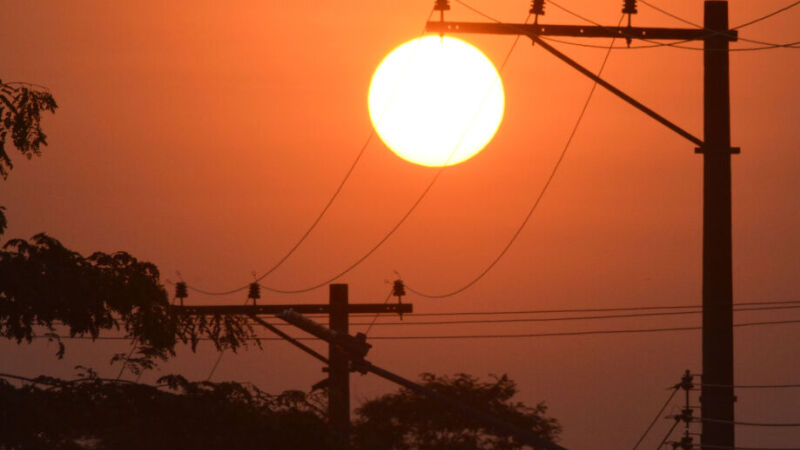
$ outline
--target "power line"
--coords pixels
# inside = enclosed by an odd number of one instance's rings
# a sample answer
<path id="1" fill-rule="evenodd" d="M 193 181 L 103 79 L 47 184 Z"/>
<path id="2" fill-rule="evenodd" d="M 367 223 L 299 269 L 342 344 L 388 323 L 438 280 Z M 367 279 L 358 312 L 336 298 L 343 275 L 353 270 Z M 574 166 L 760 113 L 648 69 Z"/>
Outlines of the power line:
<path id="1" fill-rule="evenodd" d="M 368 338 L 372 340 L 448 340 L 471 339 L 513 339 L 547 337 L 576 336 L 626 334 L 653 333 L 687 331 L 693 331 L 702 330 L 701 326 L 688 326 L 684 327 L 676 327 L 629 329 L 595 330 L 564 332 L 515 334 L 484 334 L 462 335 L 423 335 L 401 336 L 375 336 Z M 733 324 L 733 327 L 749 327 L 799 324 L 800 320 L 783 320 L 777 321 L 744 322 Z M 119 336 L 100 336 L 96 337 L 86 336 L 70 336 L 64 335 L 59 338 L 67 340 L 101 340 L 115 341 L 122 340 L 127 341 L 129 337 Z M 278 338 L 256 336 L 250 340 L 269 341 L 278 341 L 284 339 Z M 298 340 L 319 340 L 313 337 L 299 337 Z M 210 341 L 212 338 L 200 337 L 200 341 Z M 45 338 L 48 336 L 34 336 L 32 338 Z"/>
<path id="2" fill-rule="evenodd" d="M 668 397 L 666 401 L 657 413 L 654 418 L 644 432 L 635 445 L 634 444 L 633 450 L 636 450 L 643 441 L 648 434 L 659 419 L 678 391 L 680 387 L 675 387 L 672 392 Z"/>
<path id="3" fill-rule="evenodd" d="M 714 30 L 709 30 L 703 26 L 679 16 L 653 4 L 645 0 L 641 0 L 642 3 L 659 12 L 691 26 L 707 31 L 712 34 L 727 34 Z M 742 41 L 764 45 L 764 46 L 769 48 L 792 47 L 798 43 L 778 44 L 757 40 L 740 37 L 738 39 Z M 779 10 L 762 17 L 732 28 L 730 30 L 737 30 L 758 22 L 788 9 L 800 3 L 799 1 L 787 7 Z M 735 49 L 735 51 L 740 51 L 762 49 L 767 49 L 765 48 L 746 48 L 744 49 Z"/>
<path id="4" fill-rule="evenodd" d="M 694 47 L 681 45 L 691 41 L 687 40 L 670 43 L 666 43 L 644 38 L 640 36 L 630 35 L 622 31 L 620 35 L 627 38 L 636 39 L 653 44 L 649 46 L 630 47 L 634 48 L 670 47 L 687 50 L 702 51 L 706 51 L 706 49 L 699 47 Z M 777 48 L 796 48 L 797 42 L 778 44 L 755 40 L 739 37 L 738 39 L 743 41 L 761 44 L 761 47 L 732 48 L 724 51 L 731 52 L 748 51 L 765 50 Z M 726 34 L 715 30 L 709 30 L 704 27 L 687 20 L 679 17 L 662 9 L 643 1 L 647 5 L 663 13 L 682 21 L 695 27 L 709 32 L 709 36 L 713 35 Z M 608 28 L 599 23 L 550 0 L 550 3 L 565 12 L 579 19 L 604 29 Z M 570 41 L 562 41 L 560 42 L 570 44 Z"/>
<path id="5" fill-rule="evenodd" d="M 429 294 L 407 286 L 410 291 L 418 295 L 428 298 L 434 298 L 438 299 L 450 297 L 458 294 L 470 288 L 488 274 L 505 255 L 516 241 L 528 223 L 544 196 L 555 177 L 575 136 L 597 87 L 597 81 L 592 86 L 580 113 L 563 148 L 546 181 L 522 222 L 515 231 L 506 245 L 500 252 L 495 259 L 490 262 L 477 276 L 461 287 L 443 294 Z M 602 74 L 605 68 L 612 50 L 616 38 L 612 38 L 611 43 L 607 51 L 598 73 L 598 76 Z M 622 23 L 624 16 L 622 14 L 618 25 Z M 465 5 L 462 0 L 457 0 L 460 4 Z"/>
<path id="6" fill-rule="evenodd" d="M 732 387 L 738 389 L 750 389 L 773 388 L 800 388 L 800 384 L 785 384 L 753 385 L 732 385 L 710 384 L 702 384 L 701 386 L 707 387 L 728 388 Z"/>
<path id="7" fill-rule="evenodd" d="M 800 1 L 795 1 L 790 4 L 784 7 L 760 17 L 757 18 L 734 27 L 734 29 L 740 29 L 754 24 L 781 13 L 786 11 L 796 6 L 800 5 Z"/>
<path id="8" fill-rule="evenodd" d="M 700 310 L 692 311 L 678 311 L 622 314 L 604 315 L 581 316 L 534 318 L 492 319 L 478 319 L 443 321 L 407 321 L 389 322 L 369 323 L 370 327 L 374 325 L 381 326 L 399 326 L 410 325 L 414 326 L 425 325 L 451 325 L 474 324 L 513 323 L 548 322 L 586 320 L 620 319 L 629 318 L 656 317 L 685 315 L 694 314 L 702 314 Z M 800 305 L 795 306 L 788 306 L 734 309 L 734 312 L 768 311 L 781 310 L 793 310 L 800 309 Z M 368 325 L 365 323 L 354 323 L 351 325 Z"/>
<path id="9" fill-rule="evenodd" d="M 800 427 L 800 423 L 774 423 L 756 422 L 734 421 L 725 420 L 721 419 L 705 418 L 699 418 L 694 420 L 697 422 L 708 422 L 712 423 L 733 424 L 739 426 L 766 427 Z"/>
<path id="10" fill-rule="evenodd" d="M 758 447 L 739 447 L 721 446 L 715 445 L 703 444 L 703 448 L 715 449 L 724 450 L 800 450 L 800 448 L 769 448 L 760 446 Z M 694 446 L 693 448 L 701 449 L 701 446 Z"/>
<path id="11" fill-rule="evenodd" d="M 296 289 L 279 289 L 268 286 L 260 285 L 265 289 L 274 292 L 284 294 L 294 294 L 308 292 L 324 286 L 348 273 L 368 258 L 384 244 L 405 222 L 421 203 L 444 172 L 448 166 L 444 165 L 438 169 L 430 182 L 407 211 L 393 227 L 369 250 L 362 256 L 349 266 L 337 274 L 319 283 L 304 288 Z M 477 118 L 481 109 L 484 105 L 483 101 L 473 116 L 472 120 L 468 125 L 464 131 L 445 162 L 445 164 L 450 160 L 466 136 L 475 119 Z M 513 43 L 498 70 L 499 74 L 503 72 L 520 38 L 516 38 Z M 484 99 L 486 99 L 491 89 L 489 89 Z"/>
<path id="12" fill-rule="evenodd" d="M 368 335 L 371 329 L 375 324 L 380 315 L 380 313 L 376 313 L 372 320 L 369 324 L 367 328 L 364 333 L 364 335 Z M 384 306 L 389 301 L 394 291 L 395 290 L 391 289 L 390 290 L 386 297 L 384 301 Z M 355 323 L 350 325 L 364 325 L 360 323 Z"/>
<path id="13" fill-rule="evenodd" d="M 679 420 L 675 420 L 674 424 L 673 425 L 669 430 L 662 440 L 660 444 L 658 445 L 657 449 L 661 449 L 667 441 L 677 426 L 680 422 Z"/>
<path id="14" fill-rule="evenodd" d="M 338 197 L 362 157 L 375 134 L 375 128 L 372 127 L 365 142 L 360 149 L 355 159 L 347 171 L 331 197 L 307 230 L 289 251 L 275 264 L 255 279 L 257 283 L 261 281 L 281 266 L 301 245 L 317 226 Z M 210 291 L 187 285 L 188 288 L 200 294 L 216 296 L 227 295 L 242 291 L 248 288 L 251 283 L 250 283 L 225 291 Z M 332 281 L 348 272 L 369 256 L 371 252 L 366 256 L 358 261 L 352 266 L 332 279 L 309 289 L 294 291 L 284 291 L 263 286 L 264 288 L 274 292 L 289 293 L 293 293 L 306 292 L 317 288 Z M 428 22 L 434 13 L 432 8 L 425 22 Z M 424 34 L 424 27 L 423 30 L 420 35 Z"/>

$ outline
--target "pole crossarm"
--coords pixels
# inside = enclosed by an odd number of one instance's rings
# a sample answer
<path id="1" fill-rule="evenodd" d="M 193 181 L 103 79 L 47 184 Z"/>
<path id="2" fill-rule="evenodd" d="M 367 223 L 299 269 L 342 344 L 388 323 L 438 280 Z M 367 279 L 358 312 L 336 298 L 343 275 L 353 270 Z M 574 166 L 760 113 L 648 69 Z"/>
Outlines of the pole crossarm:
<path id="1" fill-rule="evenodd" d="M 697 137 L 622 91 L 549 44 L 540 37 L 540 33 L 533 31 L 526 33 L 524 28 L 520 29 L 515 27 L 524 27 L 524 25 L 498 24 L 488 23 L 460 23 L 469 27 L 458 28 L 454 26 L 461 24 L 453 22 L 428 22 L 428 31 L 436 31 L 436 27 L 431 26 L 435 24 L 446 25 L 452 25 L 453 31 L 460 32 L 489 33 L 495 33 L 495 30 L 508 32 L 504 34 L 524 34 L 547 51 L 609 91 L 676 133 L 693 143 L 701 150 L 705 147 L 703 140 Z M 694 29 L 682 31 L 700 31 L 704 37 L 710 36 L 707 31 Z M 529 27 L 548 29 L 552 26 L 530 25 Z M 637 28 L 619 28 L 615 27 L 612 29 L 628 30 Z M 579 30 L 592 28 L 590 27 L 573 27 Z M 616 37 L 613 33 L 602 37 Z M 601 29 L 610 30 L 613 28 L 595 27 Z M 668 30 L 666 29 L 648 29 L 652 30 Z M 572 26 L 558 26 L 563 28 Z"/>
<path id="2" fill-rule="evenodd" d="M 735 29 L 723 33 L 697 28 L 684 29 L 678 28 L 598 26 L 562 25 L 465 22 L 429 21 L 426 26 L 426 31 L 440 33 L 463 33 L 552 36 L 571 37 L 606 38 L 625 38 L 655 40 L 665 40 L 688 41 L 703 40 L 709 37 L 719 34 L 727 37 L 729 41 L 738 41 L 738 33 Z"/>
<path id="3" fill-rule="evenodd" d="M 199 306 L 170 306 L 183 314 L 196 315 L 276 315 L 286 310 L 291 310 L 303 314 L 328 314 L 330 310 L 330 304 L 273 304 L 269 305 L 221 305 Z M 350 314 L 400 313 L 404 314 L 413 312 L 412 304 L 354 303 L 348 305 L 347 310 Z"/>

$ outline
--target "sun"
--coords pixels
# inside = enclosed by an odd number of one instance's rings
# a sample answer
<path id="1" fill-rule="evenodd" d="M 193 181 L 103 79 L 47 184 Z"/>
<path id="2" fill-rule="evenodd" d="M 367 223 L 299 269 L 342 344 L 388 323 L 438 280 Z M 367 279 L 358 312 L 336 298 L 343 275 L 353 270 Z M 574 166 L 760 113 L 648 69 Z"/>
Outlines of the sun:
<path id="1" fill-rule="evenodd" d="M 369 90 L 368 104 L 371 121 L 379 137 L 398 156 L 413 163 L 428 166 L 442 166 L 458 164 L 470 158 L 482 150 L 494 136 L 502 120 L 505 100 L 502 83 L 498 73 L 491 61 L 479 50 L 465 41 L 453 37 L 432 35 L 411 40 L 397 47 L 384 58 L 373 75 Z"/>

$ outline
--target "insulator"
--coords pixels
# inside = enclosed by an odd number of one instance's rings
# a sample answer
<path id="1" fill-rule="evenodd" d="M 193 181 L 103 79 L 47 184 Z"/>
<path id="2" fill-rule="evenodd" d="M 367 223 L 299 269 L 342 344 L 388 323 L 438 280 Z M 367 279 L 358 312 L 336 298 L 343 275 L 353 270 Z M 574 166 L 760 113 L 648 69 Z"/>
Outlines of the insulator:
<path id="1" fill-rule="evenodd" d="M 182 300 L 188 297 L 188 294 L 187 285 L 185 282 L 181 281 L 182 282 L 177 282 L 175 286 L 175 298 Z"/>
<path id="2" fill-rule="evenodd" d="M 681 439 L 680 444 L 680 448 L 688 450 L 688 449 L 692 449 L 696 448 L 693 444 L 693 440 L 691 436 L 686 435 Z"/>
<path id="3" fill-rule="evenodd" d="M 624 2 L 622 12 L 625 14 L 637 14 L 637 1 L 635 0 L 624 0 Z"/>
<path id="4" fill-rule="evenodd" d="M 681 412 L 681 414 L 675 416 L 676 421 L 677 420 L 682 421 L 687 424 L 687 425 L 691 423 L 693 419 L 693 410 L 690 408 L 684 408 Z"/>
<path id="5" fill-rule="evenodd" d="M 693 379 L 693 375 L 687 370 L 683 376 L 680 383 L 676 386 L 686 391 L 688 391 L 694 388 Z"/>
<path id="6" fill-rule="evenodd" d="M 249 289 L 248 298 L 251 299 L 255 300 L 260 298 L 260 285 L 256 282 L 249 284 Z"/>
<path id="7" fill-rule="evenodd" d="M 543 15 L 545 14 L 544 10 L 544 6 L 545 0 L 532 0 L 532 6 L 529 13 L 538 16 Z"/>
<path id="8" fill-rule="evenodd" d="M 450 10 L 449 0 L 435 0 L 435 3 L 434 10 L 439 11 L 443 11 Z"/>
<path id="9" fill-rule="evenodd" d="M 393 288 L 393 296 L 400 297 L 405 296 L 406 294 L 403 281 L 398 279 L 394 281 Z"/>

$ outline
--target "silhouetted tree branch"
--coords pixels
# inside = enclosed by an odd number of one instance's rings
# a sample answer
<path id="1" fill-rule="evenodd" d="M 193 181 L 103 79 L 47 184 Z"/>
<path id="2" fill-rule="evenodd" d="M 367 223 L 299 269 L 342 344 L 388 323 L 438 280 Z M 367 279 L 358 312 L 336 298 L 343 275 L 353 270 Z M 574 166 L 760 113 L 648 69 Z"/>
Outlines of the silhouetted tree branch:
<path id="1" fill-rule="evenodd" d="M 330 447 L 330 437 L 324 416 L 320 415 L 314 398 L 297 391 L 287 391 L 278 395 L 270 395 L 253 386 L 236 383 L 191 382 L 178 375 L 163 376 L 156 386 L 102 379 L 89 369 L 81 367 L 82 373 L 75 381 L 47 377 L 27 378 L 0 373 L 0 448 L 11 450 L 50 449 L 93 449 L 97 450 L 156 449 L 272 449 L 323 450 Z"/>
<path id="2" fill-rule="evenodd" d="M 457 412 L 413 391 L 403 388 L 398 391 L 366 402 L 356 410 L 357 418 L 354 425 L 354 444 L 357 449 L 388 450 L 475 450 L 484 449 L 503 450 L 522 449 L 522 445 L 504 432 L 467 419 Z M 505 375 L 486 382 L 466 374 L 438 377 L 427 372 L 420 377 L 424 386 L 446 396 L 488 413 L 520 428 L 529 430 L 550 441 L 555 441 L 562 429 L 556 420 L 545 416 L 547 408 L 543 402 L 533 407 L 511 400 L 517 392 L 516 384 Z"/>
<path id="3" fill-rule="evenodd" d="M 205 317 L 184 315 L 170 308 L 167 294 L 159 279 L 159 272 L 155 265 L 140 261 L 125 252 L 109 254 L 98 252 L 86 257 L 64 247 L 57 239 L 38 233 L 30 242 L 18 239 L 8 241 L 0 252 L 0 335 L 20 342 L 29 341 L 40 335 L 59 342 L 58 357 L 64 356 L 64 345 L 57 333 L 97 338 L 102 330 L 119 330 L 139 345 L 139 354 L 132 361 L 144 368 L 152 367 L 153 361 L 174 355 L 176 343 L 187 343 L 194 351 L 201 337 L 209 337 L 218 349 L 229 348 L 235 351 L 255 337 L 255 332 L 245 318 L 234 316 Z"/>
<path id="4" fill-rule="evenodd" d="M 13 145 L 25 156 L 30 159 L 35 155 L 40 155 L 40 147 L 47 144 L 46 135 L 41 128 L 41 112 L 46 111 L 54 113 L 57 105 L 51 93 L 44 89 L 38 89 L 33 85 L 25 83 L 5 83 L 0 80 L 0 176 L 6 179 L 13 165 L 6 148 L 6 142 L 9 136 Z"/>

